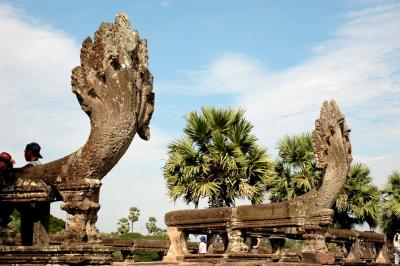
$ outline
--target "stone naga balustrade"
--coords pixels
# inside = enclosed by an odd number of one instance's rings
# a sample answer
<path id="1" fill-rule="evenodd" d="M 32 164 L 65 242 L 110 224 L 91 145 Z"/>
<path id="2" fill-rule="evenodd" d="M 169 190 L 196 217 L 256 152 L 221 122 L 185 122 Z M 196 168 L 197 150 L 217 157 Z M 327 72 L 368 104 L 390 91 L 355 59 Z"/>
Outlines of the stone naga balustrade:
<path id="1" fill-rule="evenodd" d="M 388 251 L 386 243 L 386 238 L 384 234 L 372 232 L 362 232 L 354 230 L 341 229 L 337 229 L 329 228 L 324 234 L 327 242 L 336 243 L 344 248 L 345 253 L 344 260 L 347 262 L 364 262 L 369 261 L 377 263 L 389 263 L 389 258 Z"/>
<path id="2" fill-rule="evenodd" d="M 97 213 L 100 208 L 99 197 L 102 178 L 114 167 L 127 150 L 136 133 L 144 140 L 151 138 L 149 125 L 154 108 L 153 77 L 148 68 L 147 40 L 140 38 L 138 32 L 132 29 L 127 14 L 118 13 L 114 23 L 102 23 L 96 32 L 93 40 L 88 36 L 81 45 L 80 65 L 73 69 L 71 79 L 72 91 L 76 96 L 81 108 L 89 116 L 91 128 L 86 144 L 74 152 L 60 159 L 38 166 L 0 171 L 0 233 L 5 230 L 11 213 L 16 207 L 22 215 L 22 245 L 49 245 L 48 225 L 50 202 L 63 201 L 61 208 L 68 213 L 68 225 L 65 231 L 66 242 L 87 242 L 96 243 L 100 241 L 100 235 L 96 227 Z"/>
<path id="3" fill-rule="evenodd" d="M 248 246 L 244 243 L 245 237 L 250 235 L 269 236 L 276 234 L 286 237 L 304 238 L 304 252 L 327 252 L 323 231 L 332 221 L 333 210 L 331 208 L 346 181 L 349 167 L 352 160 L 349 136 L 350 131 L 338 106 L 334 100 L 323 102 L 320 114 L 320 118 L 316 120 L 313 136 L 313 147 L 316 157 L 318 167 L 323 171 L 323 183 L 318 190 L 309 192 L 302 196 L 290 201 L 270 204 L 240 206 L 231 208 L 227 207 L 210 209 L 173 211 L 165 214 L 165 222 L 168 227 L 167 231 L 171 244 L 167 255 L 163 261 L 180 261 L 188 254 L 186 240 L 187 234 L 221 234 L 225 240 L 225 253 L 244 253 L 248 251 Z M 281 242 L 279 238 L 271 239 L 271 243 L 273 247 Z M 334 257 L 329 257 L 326 262 L 331 261 Z"/>

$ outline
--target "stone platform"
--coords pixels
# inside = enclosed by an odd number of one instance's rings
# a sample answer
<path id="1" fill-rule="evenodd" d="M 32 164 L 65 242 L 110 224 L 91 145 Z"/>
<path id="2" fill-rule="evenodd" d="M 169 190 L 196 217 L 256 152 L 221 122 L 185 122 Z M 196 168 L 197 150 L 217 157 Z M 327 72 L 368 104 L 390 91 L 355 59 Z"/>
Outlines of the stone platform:
<path id="1" fill-rule="evenodd" d="M 296 254 L 275 255 L 271 254 L 235 254 L 230 253 L 226 254 L 193 254 L 187 255 L 178 262 L 119 262 L 113 263 L 113 266 L 151 266 L 155 265 L 194 266 L 255 266 L 310 266 L 333 265 L 360 266 L 390 266 L 394 264 L 388 263 L 358 262 L 335 261 L 330 263 L 317 263 L 314 259 L 314 261 L 307 259 L 298 257 Z M 317 256 L 313 258 L 319 258 Z"/>
<path id="2" fill-rule="evenodd" d="M 172 266 L 320 266 L 324 264 L 301 263 L 291 262 L 279 262 L 275 263 L 259 261 L 249 261 L 247 262 L 243 261 L 240 262 L 225 262 L 216 264 L 207 262 L 190 262 L 170 263 L 164 262 L 166 263 L 160 262 L 135 262 L 137 263 L 131 262 L 132 263 L 126 262 L 121 262 L 113 263 L 113 266 Z M 360 262 L 354 263 L 350 263 L 338 264 L 329 264 L 333 265 L 354 266 L 391 266 L 395 264 L 364 263 Z"/>
<path id="3" fill-rule="evenodd" d="M 46 246 L 41 247 L 35 246 L 0 246 L 0 265 L 19 265 L 24 266 L 55 265 L 59 266 L 80 265 L 112 265 L 112 260 L 111 256 L 112 250 L 108 247 L 97 245 L 81 245 L 76 244 L 74 245 L 68 245 Z"/>

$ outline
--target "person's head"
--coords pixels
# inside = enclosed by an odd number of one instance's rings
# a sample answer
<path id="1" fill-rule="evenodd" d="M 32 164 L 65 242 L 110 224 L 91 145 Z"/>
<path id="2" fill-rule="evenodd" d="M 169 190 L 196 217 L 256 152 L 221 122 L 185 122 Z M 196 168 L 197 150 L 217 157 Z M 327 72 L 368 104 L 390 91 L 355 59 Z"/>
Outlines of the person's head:
<path id="1" fill-rule="evenodd" d="M 200 241 L 202 242 L 206 242 L 206 237 L 202 235 L 201 237 L 200 235 Z"/>
<path id="2" fill-rule="evenodd" d="M 25 156 L 26 161 L 34 161 L 40 158 L 43 158 L 41 154 L 40 153 L 41 148 L 39 144 L 34 142 L 27 144 L 25 150 L 24 154 Z"/>
<path id="3" fill-rule="evenodd" d="M 10 154 L 6 152 L 2 152 L 1 154 L 0 152 L 0 169 L 9 169 L 13 168 L 13 164 L 15 164 L 15 162 L 12 158 Z"/>

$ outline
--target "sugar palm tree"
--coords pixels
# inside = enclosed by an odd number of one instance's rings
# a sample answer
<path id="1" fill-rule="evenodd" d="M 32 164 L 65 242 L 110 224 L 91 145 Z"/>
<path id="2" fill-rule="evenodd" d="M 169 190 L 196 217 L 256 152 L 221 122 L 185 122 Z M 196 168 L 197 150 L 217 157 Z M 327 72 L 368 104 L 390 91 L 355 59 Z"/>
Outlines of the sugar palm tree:
<path id="1" fill-rule="evenodd" d="M 321 180 L 321 172 L 317 169 L 312 144 L 312 138 L 310 133 L 305 133 L 293 136 L 285 136 L 279 141 L 277 146 L 278 150 L 278 158 L 275 162 L 275 166 L 276 176 L 268 180 L 269 199 L 273 202 L 278 202 L 292 199 L 309 191 L 318 187 Z"/>
<path id="2" fill-rule="evenodd" d="M 266 150 L 256 144 L 258 139 L 251 133 L 253 127 L 251 123 L 246 120 L 242 109 L 218 109 L 211 107 L 203 107 L 201 113 L 191 112 L 186 117 L 186 125 L 183 138 L 175 140 L 168 146 L 168 153 L 169 157 L 164 167 L 164 175 L 167 185 L 169 197 L 175 201 L 181 197 L 187 204 L 194 203 L 196 208 L 201 198 L 208 198 L 209 207 L 233 206 L 238 198 L 249 198 L 254 204 L 263 202 L 266 181 L 273 173 L 273 163 L 268 157 Z"/>
<path id="3" fill-rule="evenodd" d="M 357 225 L 362 225 L 365 221 L 369 226 L 370 228 L 374 228 L 378 225 L 378 220 L 380 197 L 380 193 L 377 187 L 372 184 L 372 178 L 370 174 L 370 170 L 367 165 L 360 163 L 353 163 L 350 167 L 348 177 L 343 189 L 333 207 L 334 211 L 334 227 L 345 229 L 350 229 Z"/>
<path id="4" fill-rule="evenodd" d="M 149 220 L 147 224 L 146 222 L 146 227 L 148 231 L 149 234 L 151 235 L 155 233 L 159 230 L 160 230 L 157 226 L 156 224 L 157 220 L 155 217 L 149 217 Z"/>
<path id="5" fill-rule="evenodd" d="M 124 218 L 120 218 L 118 222 L 118 227 L 117 229 L 120 234 L 125 234 L 129 232 L 129 222 L 127 218 L 123 217 Z"/>
<path id="6" fill-rule="evenodd" d="M 276 176 L 268 180 L 269 199 L 273 202 L 278 202 L 292 199 L 305 193 L 313 189 L 317 189 L 321 182 L 321 172 L 316 168 L 314 152 L 312 146 L 312 138 L 311 134 L 305 133 L 293 136 L 286 136 L 278 142 L 278 158 L 275 164 Z M 355 163 L 350 166 L 348 178 L 342 191 L 333 207 L 334 211 L 333 223 L 336 228 L 351 228 L 355 225 L 360 225 L 365 222 L 372 228 L 376 227 L 378 220 L 379 194 L 377 187 L 372 184 L 372 180 L 369 169 L 366 165 L 359 163 Z"/>
<path id="7" fill-rule="evenodd" d="M 133 232 L 133 223 L 137 221 L 138 221 L 140 214 L 140 210 L 136 207 L 132 207 L 129 209 L 129 213 L 128 218 L 131 223 L 131 232 Z"/>
<path id="8" fill-rule="evenodd" d="M 388 178 L 388 182 L 382 191 L 382 203 L 380 225 L 384 232 L 385 232 L 389 239 L 392 239 L 396 231 L 400 229 L 400 171 L 396 171 L 391 174 Z"/>

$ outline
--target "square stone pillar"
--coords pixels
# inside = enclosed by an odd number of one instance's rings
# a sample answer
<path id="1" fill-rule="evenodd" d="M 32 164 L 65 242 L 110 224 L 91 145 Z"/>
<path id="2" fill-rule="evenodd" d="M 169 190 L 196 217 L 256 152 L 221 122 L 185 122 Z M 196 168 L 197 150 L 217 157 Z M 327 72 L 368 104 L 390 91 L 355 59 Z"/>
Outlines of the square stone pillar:
<path id="1" fill-rule="evenodd" d="M 388 249 L 386 245 L 386 241 L 385 242 L 383 243 L 375 243 L 376 252 L 376 256 L 375 263 L 390 263 L 388 251 Z M 385 241 L 386 239 L 385 237 Z"/>
<path id="2" fill-rule="evenodd" d="M 286 240 L 287 239 L 283 236 L 270 236 L 269 239 L 271 245 L 272 253 L 276 255 L 280 255 L 283 254 L 284 247 Z"/>
<path id="3" fill-rule="evenodd" d="M 189 254 L 187 246 L 187 234 L 181 230 L 175 227 L 168 227 L 167 229 L 167 233 L 170 240 L 170 247 L 169 247 L 167 255 L 163 258 L 163 262 L 173 262 L 182 261 L 185 255 Z"/>
<path id="4" fill-rule="evenodd" d="M 37 202 L 35 203 L 25 203 L 21 206 L 18 209 L 21 215 L 21 239 L 22 245 L 27 246 L 49 245 L 49 233 L 50 211 L 50 202 Z"/>
<path id="5" fill-rule="evenodd" d="M 36 206 L 35 210 L 36 214 L 35 218 L 33 222 L 33 245 L 35 246 L 42 245 L 46 246 L 49 245 L 49 237 L 50 215 L 50 203 L 48 202 L 41 202 L 36 204 Z"/>
<path id="6" fill-rule="evenodd" d="M 24 246 L 32 246 L 33 244 L 33 223 L 34 203 L 25 203 L 18 207 L 18 211 L 20 212 L 21 218 L 21 230 L 20 228 L 21 234 L 21 244 Z"/>

